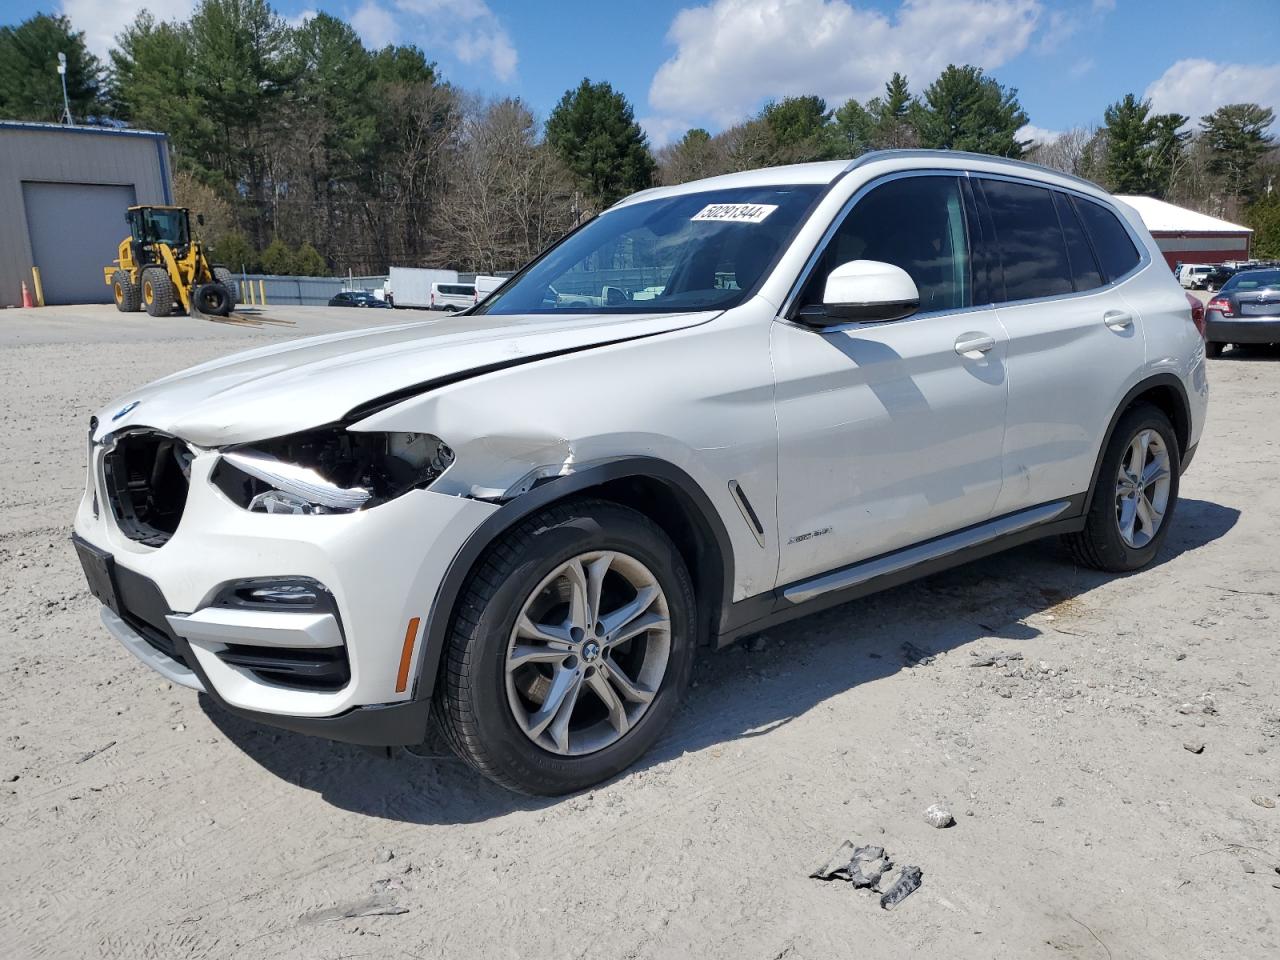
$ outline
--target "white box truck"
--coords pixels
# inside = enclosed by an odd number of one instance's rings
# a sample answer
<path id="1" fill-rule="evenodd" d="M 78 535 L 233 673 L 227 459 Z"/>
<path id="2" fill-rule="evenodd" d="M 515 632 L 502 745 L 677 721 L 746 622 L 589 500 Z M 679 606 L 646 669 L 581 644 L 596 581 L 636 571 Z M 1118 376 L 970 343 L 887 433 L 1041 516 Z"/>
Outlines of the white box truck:
<path id="1" fill-rule="evenodd" d="M 383 292 L 396 308 L 409 307 L 427 309 L 431 307 L 432 283 L 457 283 L 459 275 L 457 271 L 440 269 L 396 267 L 392 266 L 389 271 L 389 278 Z"/>

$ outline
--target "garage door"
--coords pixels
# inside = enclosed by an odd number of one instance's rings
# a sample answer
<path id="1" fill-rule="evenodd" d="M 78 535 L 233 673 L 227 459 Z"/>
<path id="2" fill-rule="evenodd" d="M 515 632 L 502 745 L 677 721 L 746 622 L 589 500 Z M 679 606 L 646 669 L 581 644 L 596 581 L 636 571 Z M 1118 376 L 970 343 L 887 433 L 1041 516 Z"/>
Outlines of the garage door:
<path id="1" fill-rule="evenodd" d="M 35 182 L 23 182 L 24 204 L 34 263 L 40 269 L 46 304 L 110 302 L 111 296 L 103 277 L 103 268 L 117 256 L 119 242 L 129 233 L 125 218 L 127 208 L 136 203 L 133 185 L 113 185 Z"/>

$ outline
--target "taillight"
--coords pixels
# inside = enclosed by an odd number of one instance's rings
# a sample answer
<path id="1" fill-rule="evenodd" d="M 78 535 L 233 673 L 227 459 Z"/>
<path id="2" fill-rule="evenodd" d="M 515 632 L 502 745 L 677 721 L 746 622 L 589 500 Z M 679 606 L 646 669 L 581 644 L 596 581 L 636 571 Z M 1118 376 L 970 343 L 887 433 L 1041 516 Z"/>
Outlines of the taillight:
<path id="1" fill-rule="evenodd" d="M 1198 298 L 1187 292 L 1185 296 L 1191 310 L 1191 316 L 1192 322 L 1203 339 L 1205 336 L 1205 325 L 1206 307 Z"/>
<path id="2" fill-rule="evenodd" d="M 1207 305 L 1207 309 L 1219 310 L 1223 315 L 1228 317 L 1232 316 L 1232 309 L 1230 299 L 1226 297 L 1217 297 L 1210 300 Z"/>

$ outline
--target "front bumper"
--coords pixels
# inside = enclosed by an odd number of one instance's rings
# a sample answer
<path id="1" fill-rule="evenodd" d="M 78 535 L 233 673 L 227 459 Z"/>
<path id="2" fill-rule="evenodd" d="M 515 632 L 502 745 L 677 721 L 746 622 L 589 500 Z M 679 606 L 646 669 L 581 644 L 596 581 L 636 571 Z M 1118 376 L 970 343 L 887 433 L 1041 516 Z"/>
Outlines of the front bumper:
<path id="1" fill-rule="evenodd" d="M 1259 344 L 1280 343 L 1280 316 L 1243 319 L 1239 318 L 1226 319 L 1217 311 L 1209 311 L 1206 315 L 1206 326 L 1205 339 L 1210 342 L 1237 344 Z"/>
<path id="2" fill-rule="evenodd" d="M 420 742 L 424 734 L 435 665 L 418 657 L 423 631 L 412 632 L 407 682 L 401 684 L 401 662 L 411 621 L 426 624 L 441 580 L 466 539 L 497 508 L 490 504 L 419 490 L 366 511 L 343 515 L 293 516 L 250 513 L 230 502 L 208 479 L 217 453 L 200 450 L 191 465 L 190 489 L 182 519 L 171 539 L 160 548 L 147 547 L 126 537 L 112 520 L 105 496 L 94 501 L 96 465 L 75 519 L 75 536 L 112 556 L 118 577 L 121 611 L 103 610 L 104 625 L 133 654 L 173 682 L 205 692 L 233 713 L 280 727 L 356 743 L 387 744 Z M 236 581 L 302 576 L 323 585 L 332 596 L 334 616 L 287 609 L 242 611 L 214 603 Z M 342 685 L 304 688 L 237 661 L 237 650 L 283 651 L 299 658 L 340 644 L 345 653 Z"/>
<path id="3" fill-rule="evenodd" d="M 334 716 L 318 717 L 302 717 L 243 709 L 221 698 L 216 689 L 200 671 L 199 661 L 192 657 L 183 640 L 177 641 L 192 669 L 158 651 L 126 621 L 104 606 L 100 615 L 105 627 L 125 648 L 142 662 L 172 682 L 208 695 L 227 711 L 248 720 L 296 732 L 348 743 L 371 746 L 398 746 L 419 744 L 425 739 L 430 709 L 430 698 L 414 699 L 400 702 L 359 706 Z"/>

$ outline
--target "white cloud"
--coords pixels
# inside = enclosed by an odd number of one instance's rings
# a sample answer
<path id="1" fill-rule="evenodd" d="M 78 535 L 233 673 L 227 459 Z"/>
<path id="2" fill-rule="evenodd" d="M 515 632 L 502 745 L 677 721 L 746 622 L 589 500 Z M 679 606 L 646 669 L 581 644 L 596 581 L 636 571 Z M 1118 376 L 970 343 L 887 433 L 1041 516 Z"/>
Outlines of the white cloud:
<path id="1" fill-rule="evenodd" d="M 1080 17 L 1072 13 L 1059 10 L 1052 10 L 1049 15 L 1047 24 L 1041 35 L 1037 48 L 1040 53 L 1049 53 L 1055 51 L 1060 45 L 1079 31 L 1082 25 Z"/>
<path id="2" fill-rule="evenodd" d="M 296 29 L 302 26 L 308 21 L 315 18 L 319 12 L 314 9 L 307 8 L 291 16 L 285 16 L 285 21 L 289 26 Z"/>
<path id="3" fill-rule="evenodd" d="M 495 76 L 500 80 L 507 81 L 514 77 L 518 56 L 507 34 L 503 31 L 479 30 L 461 33 L 456 40 L 457 54 L 462 61 L 468 64 L 487 59 Z"/>
<path id="4" fill-rule="evenodd" d="M 391 11 L 372 0 L 368 0 L 351 16 L 350 24 L 366 46 L 372 49 L 379 49 L 395 42 L 399 32 L 396 18 Z"/>
<path id="5" fill-rule="evenodd" d="M 1201 117 L 1226 104 L 1250 102 L 1272 108 L 1280 116 L 1280 64 L 1256 65 L 1219 63 L 1202 59 L 1185 59 L 1176 62 L 1145 90 L 1145 96 L 1151 100 L 1154 112 L 1175 112 L 1190 116 L 1192 124 L 1196 125 Z"/>
<path id="6" fill-rule="evenodd" d="M 1062 131 L 1051 130 L 1031 124 L 1027 124 L 1016 131 L 1015 138 L 1021 141 L 1032 141 L 1038 144 L 1048 144 L 1054 142 L 1063 135 Z"/>
<path id="7" fill-rule="evenodd" d="M 1113 11 L 1116 6 L 1116 0 L 1093 0 L 1092 5 L 1093 12 L 1105 13 Z"/>
<path id="8" fill-rule="evenodd" d="M 402 33 L 411 38 L 416 35 L 432 38 L 434 42 L 419 44 L 431 50 L 445 40 L 450 50 L 464 63 L 487 62 L 496 79 L 506 83 L 514 78 L 518 61 L 517 51 L 504 26 L 484 0 L 394 0 Z"/>
<path id="9" fill-rule="evenodd" d="M 1096 62 L 1091 58 L 1086 58 L 1077 61 L 1069 67 L 1068 72 L 1074 78 L 1080 78 L 1092 71 L 1096 66 Z"/>
<path id="10" fill-rule="evenodd" d="M 636 120 L 649 138 L 650 146 L 654 149 L 658 149 L 682 137 L 694 125 L 679 117 L 645 116 Z"/>
<path id="11" fill-rule="evenodd" d="M 918 85 L 927 83 L 949 63 L 968 63 L 990 69 L 1001 65 L 1028 48 L 1042 11 L 1040 0 L 903 0 L 893 18 L 844 0 L 712 0 L 706 5 L 680 10 L 667 33 L 677 50 L 655 73 L 648 96 L 654 114 L 660 117 L 695 116 L 726 125 L 755 110 L 763 99 L 817 93 L 835 105 L 854 95 L 862 100 L 878 93 L 893 71 L 902 71 Z"/>
<path id="12" fill-rule="evenodd" d="M 502 23 L 484 0 L 363 0 L 348 21 L 367 46 L 378 48 L 394 43 L 416 42 L 433 54 L 444 40 L 447 48 L 441 59 L 451 56 L 464 63 L 485 63 L 501 83 L 513 80 L 518 62 L 517 50 Z M 76 29 L 84 31 L 88 49 L 105 60 L 116 35 L 132 22 L 141 8 L 149 9 L 159 21 L 187 20 L 196 6 L 196 0 L 143 0 L 137 5 L 121 4 L 112 0 L 61 0 L 61 11 L 69 17 Z M 285 19 L 294 28 L 316 15 L 316 9 L 309 7 Z"/>
<path id="13" fill-rule="evenodd" d="M 141 7 L 149 10 L 158 21 L 186 20 L 194 8 L 195 0 L 147 0 L 139 6 L 104 0 L 62 0 L 60 11 L 71 20 L 75 29 L 85 32 L 85 42 L 89 51 L 105 61 L 110 48 L 115 46 L 115 37 L 133 22 Z"/>

